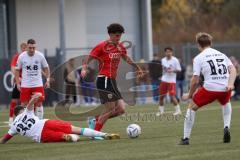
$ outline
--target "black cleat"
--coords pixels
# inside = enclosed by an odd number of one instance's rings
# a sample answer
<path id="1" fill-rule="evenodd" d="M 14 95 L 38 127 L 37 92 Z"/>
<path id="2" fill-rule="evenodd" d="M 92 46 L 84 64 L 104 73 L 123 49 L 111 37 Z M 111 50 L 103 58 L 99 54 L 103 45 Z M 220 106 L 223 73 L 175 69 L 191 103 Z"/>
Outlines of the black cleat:
<path id="1" fill-rule="evenodd" d="M 182 138 L 178 144 L 179 145 L 189 145 L 189 138 L 185 138 L 185 139 Z"/>
<path id="2" fill-rule="evenodd" d="M 230 143 L 231 139 L 230 132 L 228 127 L 225 127 L 224 129 L 224 133 L 223 142 L 226 143 Z"/>

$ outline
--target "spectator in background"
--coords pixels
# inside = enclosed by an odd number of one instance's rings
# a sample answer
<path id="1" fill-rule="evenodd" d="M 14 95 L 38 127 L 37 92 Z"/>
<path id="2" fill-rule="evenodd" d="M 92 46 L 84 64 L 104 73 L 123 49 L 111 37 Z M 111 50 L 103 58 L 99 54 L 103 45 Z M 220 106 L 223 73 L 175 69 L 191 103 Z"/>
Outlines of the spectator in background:
<path id="1" fill-rule="evenodd" d="M 192 77 L 193 73 L 193 68 L 192 64 L 188 64 L 186 67 L 186 77 L 185 75 L 186 81 L 186 85 L 188 86 L 186 86 L 189 90 L 190 81 Z"/>
<path id="2" fill-rule="evenodd" d="M 185 81 L 185 76 L 186 68 L 181 59 L 178 59 L 180 63 L 181 69 L 181 71 L 179 72 L 177 72 L 177 76 L 176 81 L 177 79 L 176 83 L 177 99 L 180 100 L 183 94 L 184 87 Z"/>
<path id="3" fill-rule="evenodd" d="M 11 101 L 9 109 L 9 125 L 10 127 L 13 121 L 14 113 L 14 109 L 16 105 L 20 102 L 20 92 L 17 88 L 16 81 L 14 77 L 13 86 L 13 90 L 12 92 Z M 11 64 L 10 65 L 12 74 L 14 75 L 15 71 L 15 69 L 19 55 L 23 52 L 25 52 L 27 49 L 27 44 L 25 43 L 21 43 L 20 47 L 21 51 L 20 53 L 17 52 L 13 57 L 11 61 Z M 20 72 L 20 76 L 21 78 L 21 74 Z"/>
<path id="4" fill-rule="evenodd" d="M 67 64 L 65 69 L 64 72 L 64 78 L 66 83 L 65 98 L 67 100 L 71 99 L 70 98 L 71 95 L 75 104 L 77 102 L 76 95 L 76 79 L 74 69 L 75 71 L 74 64 L 74 59 L 70 59 L 68 64 Z"/>
<path id="5" fill-rule="evenodd" d="M 95 106 L 97 105 L 94 98 L 94 94 L 95 82 L 94 83 L 96 76 L 96 70 L 95 70 L 89 66 L 87 66 L 86 70 L 87 74 L 84 78 L 80 78 L 82 79 L 80 80 L 82 85 L 82 93 L 84 97 L 85 105 L 87 106 L 91 106 L 89 105 Z"/>
<path id="6" fill-rule="evenodd" d="M 147 67 L 145 63 L 145 61 L 146 60 L 142 59 L 140 61 L 141 65 L 140 63 L 139 65 L 144 73 L 146 73 L 141 77 L 137 78 L 137 86 L 139 86 L 139 89 L 138 90 L 140 91 L 138 99 L 138 103 L 141 104 L 146 104 L 146 94 L 145 94 L 147 90 L 147 86 L 149 85 L 147 85 L 149 80 L 148 79 L 148 74 L 146 74 L 147 72 Z"/>
<path id="7" fill-rule="evenodd" d="M 240 93 L 240 65 L 238 60 L 233 56 L 232 56 L 229 58 L 235 67 L 237 72 L 237 74 L 234 84 L 234 93 L 232 99 L 234 100 L 238 100 L 238 97 Z"/>
<path id="8" fill-rule="evenodd" d="M 149 67 L 149 74 L 151 79 L 153 94 L 153 101 L 156 103 L 158 103 L 159 99 L 159 90 L 158 88 L 160 83 L 160 79 L 162 74 L 162 69 L 160 57 L 156 54 L 154 54 L 153 59 L 149 64 L 148 69 Z"/>

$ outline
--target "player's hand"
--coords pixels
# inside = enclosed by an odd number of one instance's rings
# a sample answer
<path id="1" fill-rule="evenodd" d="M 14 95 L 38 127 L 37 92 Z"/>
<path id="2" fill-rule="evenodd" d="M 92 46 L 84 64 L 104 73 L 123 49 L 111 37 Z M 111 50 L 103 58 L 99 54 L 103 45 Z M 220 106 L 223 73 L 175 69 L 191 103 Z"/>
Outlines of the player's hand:
<path id="1" fill-rule="evenodd" d="M 44 88 L 50 88 L 50 81 L 46 81 L 45 86 L 44 84 Z"/>
<path id="2" fill-rule="evenodd" d="M 81 77 L 84 78 L 86 77 L 87 73 L 88 72 L 84 69 L 82 69 L 81 72 Z"/>
<path id="3" fill-rule="evenodd" d="M 32 103 L 36 103 L 42 95 L 43 94 L 39 92 L 35 92 L 31 97 L 31 101 Z"/>
<path id="4" fill-rule="evenodd" d="M 137 71 L 137 77 L 139 78 L 144 76 L 144 72 L 140 67 Z"/>
<path id="5" fill-rule="evenodd" d="M 42 96 L 42 93 L 38 92 L 35 92 L 32 96 L 31 98 L 36 99 Z"/>
<path id="6" fill-rule="evenodd" d="M 226 88 L 227 91 L 230 91 L 234 89 L 234 86 L 232 85 L 228 85 Z"/>
<path id="7" fill-rule="evenodd" d="M 189 93 L 184 93 L 182 96 L 182 100 L 184 101 L 188 101 L 186 100 L 191 99 L 189 97 Z"/>
<path id="8" fill-rule="evenodd" d="M 175 71 L 171 68 L 167 68 L 167 72 L 169 73 L 173 73 Z"/>
<path id="9" fill-rule="evenodd" d="M 17 88 L 19 91 L 20 93 L 21 91 L 21 85 L 19 84 L 17 84 Z"/>

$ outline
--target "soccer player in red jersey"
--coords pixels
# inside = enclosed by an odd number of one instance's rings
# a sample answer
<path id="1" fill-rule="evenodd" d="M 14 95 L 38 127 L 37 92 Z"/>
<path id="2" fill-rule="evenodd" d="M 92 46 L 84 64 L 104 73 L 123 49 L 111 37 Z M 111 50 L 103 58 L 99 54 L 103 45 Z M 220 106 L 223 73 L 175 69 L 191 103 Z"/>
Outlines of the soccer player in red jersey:
<path id="1" fill-rule="evenodd" d="M 93 129 L 100 131 L 106 121 L 111 118 L 121 115 L 125 112 L 125 104 L 119 91 L 117 87 L 116 79 L 118 67 L 121 59 L 123 59 L 129 64 L 136 68 L 137 72 L 137 76 L 142 76 L 143 72 L 141 68 L 131 60 L 127 53 L 126 49 L 120 42 L 121 37 L 124 32 L 123 26 L 117 23 L 112 23 L 107 28 L 109 36 L 109 39 L 99 43 L 91 52 L 90 54 L 84 62 L 81 74 L 83 78 L 87 75 L 86 70 L 87 66 L 91 60 L 96 59 L 99 61 L 99 73 L 97 79 L 97 83 L 96 85 L 99 93 L 100 99 L 102 104 L 104 104 L 106 109 L 100 115 L 96 117 L 96 121 Z"/>
<path id="2" fill-rule="evenodd" d="M 20 95 L 21 105 L 26 106 L 31 97 L 33 93 L 38 92 L 42 93 L 42 97 L 40 98 L 39 102 L 36 103 L 36 114 L 41 120 L 43 117 L 43 108 L 42 103 L 44 100 L 44 90 L 42 76 L 42 70 L 46 76 L 47 80 L 44 86 L 47 88 L 50 86 L 50 72 L 48 64 L 43 54 L 43 53 L 40 52 L 36 50 L 36 41 L 33 39 L 29 39 L 27 43 L 28 47 L 28 50 L 22 53 L 18 58 L 17 64 L 16 66 L 15 75 L 17 87 L 21 94 Z M 22 70 L 22 75 L 21 84 L 20 82 L 20 70 Z"/>
<path id="3" fill-rule="evenodd" d="M 212 48 L 211 49 L 212 41 L 212 36 L 206 33 L 199 33 L 196 35 L 196 39 L 200 52 L 200 54 L 195 57 L 193 61 L 193 74 L 190 85 L 190 89 L 188 93 L 184 94 L 182 98 L 183 100 L 192 99 L 188 107 L 185 118 L 184 125 L 184 135 L 179 144 L 182 145 L 188 145 L 191 132 L 194 122 L 196 111 L 200 108 L 206 105 L 211 103 L 216 100 L 221 104 L 223 116 L 224 126 L 224 130 L 223 143 L 229 143 L 231 139 L 229 130 L 230 126 L 232 110 L 230 100 L 231 95 L 231 91 L 234 87 L 234 83 L 236 76 L 236 70 L 232 63 L 226 55 Z M 200 74 L 202 74 L 204 78 L 204 82 L 203 87 L 198 88 L 199 78 Z"/>
<path id="4" fill-rule="evenodd" d="M 17 106 L 14 110 L 14 113 L 16 117 L 9 130 L 7 134 L 0 139 L 0 143 L 4 144 L 5 143 L 13 137 L 13 136 L 18 134 L 24 136 L 33 140 L 40 143 L 55 142 L 65 142 L 63 141 L 71 142 L 75 142 L 79 140 L 79 135 L 87 136 L 90 137 L 94 137 L 96 136 L 101 137 L 108 140 L 114 139 L 118 139 L 121 137 L 117 134 L 109 134 L 97 131 L 87 128 L 82 128 L 76 127 L 72 125 L 68 122 L 58 120 L 40 119 L 34 114 L 34 103 L 38 102 L 40 98 L 41 100 L 42 94 L 40 93 L 34 93 L 31 98 L 31 99 L 25 108 L 21 106 Z"/>
<path id="5" fill-rule="evenodd" d="M 17 88 L 16 81 L 14 77 L 13 87 L 12 96 L 12 97 L 9 109 L 9 124 L 10 126 L 13 121 L 14 111 L 15 106 L 19 103 L 20 95 L 20 93 L 18 89 Z M 11 61 L 10 68 L 11 66 L 11 71 L 14 75 L 15 72 L 15 69 L 17 61 L 19 56 L 22 52 L 26 51 L 27 47 L 27 44 L 25 43 L 21 43 L 20 47 L 21 51 L 20 53 L 16 53 L 13 57 Z M 20 74 L 20 79 L 21 77 L 21 72 Z"/>

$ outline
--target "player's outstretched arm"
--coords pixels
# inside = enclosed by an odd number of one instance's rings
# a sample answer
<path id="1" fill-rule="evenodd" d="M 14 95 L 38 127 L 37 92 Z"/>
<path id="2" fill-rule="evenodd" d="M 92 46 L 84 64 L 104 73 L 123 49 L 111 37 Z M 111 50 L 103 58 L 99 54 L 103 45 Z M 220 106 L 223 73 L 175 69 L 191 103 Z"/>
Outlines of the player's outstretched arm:
<path id="1" fill-rule="evenodd" d="M 14 136 L 9 135 L 11 134 L 7 134 L 5 135 L 0 139 L 0 143 L 3 144 L 4 144 L 12 138 Z"/>
<path id="2" fill-rule="evenodd" d="M 41 93 L 35 93 L 32 97 L 28 104 L 27 105 L 27 109 L 30 111 L 34 109 L 34 103 L 36 103 L 42 95 Z"/>
<path id="3" fill-rule="evenodd" d="M 135 68 L 136 68 L 139 76 L 142 77 L 144 73 L 143 72 L 143 71 L 140 66 L 133 62 L 133 61 L 129 56 L 124 54 L 123 56 L 122 54 L 122 58 L 129 64 Z"/>
<path id="4" fill-rule="evenodd" d="M 233 65 L 229 65 L 231 66 L 228 66 L 229 76 L 228 85 L 226 89 L 229 91 L 233 89 L 234 89 L 234 84 L 236 77 L 237 72 L 236 74 L 236 69 Z"/>
<path id="5" fill-rule="evenodd" d="M 83 60 L 83 61 L 81 73 L 81 76 L 82 78 L 86 77 L 87 73 L 87 69 L 88 65 L 94 58 L 93 56 L 89 55 Z"/>

